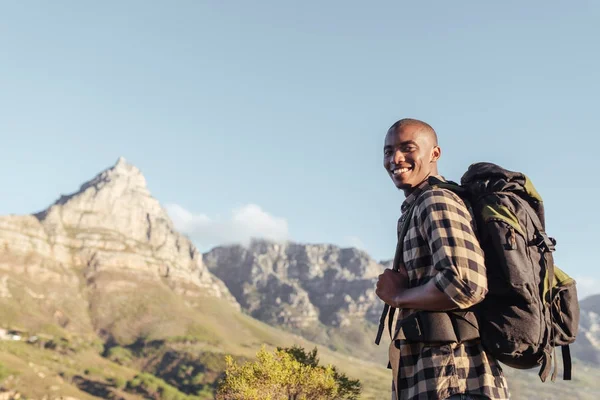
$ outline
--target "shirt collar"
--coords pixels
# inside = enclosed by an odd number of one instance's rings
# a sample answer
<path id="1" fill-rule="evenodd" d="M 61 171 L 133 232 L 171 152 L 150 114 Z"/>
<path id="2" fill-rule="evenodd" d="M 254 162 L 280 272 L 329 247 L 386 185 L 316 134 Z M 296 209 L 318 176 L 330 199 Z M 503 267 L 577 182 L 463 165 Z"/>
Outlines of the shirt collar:
<path id="1" fill-rule="evenodd" d="M 416 200 L 420 195 L 422 193 L 430 187 L 427 179 L 420 184 L 407 196 L 405 200 L 401 206 L 401 213 L 405 213 Z M 431 175 L 434 177 L 445 182 L 446 181 L 444 177 L 440 175 Z"/>

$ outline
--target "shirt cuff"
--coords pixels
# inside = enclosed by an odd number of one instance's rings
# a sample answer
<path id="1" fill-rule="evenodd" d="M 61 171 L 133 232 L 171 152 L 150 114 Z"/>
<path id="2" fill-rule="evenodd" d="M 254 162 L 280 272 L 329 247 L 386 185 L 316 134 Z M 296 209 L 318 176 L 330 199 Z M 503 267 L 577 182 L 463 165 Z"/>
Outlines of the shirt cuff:
<path id="1" fill-rule="evenodd" d="M 434 279 L 434 282 L 437 288 L 444 293 L 456 304 L 458 308 L 465 309 L 477 303 L 480 299 L 477 293 L 472 290 L 468 285 L 463 282 L 450 270 L 446 270 L 437 274 Z"/>

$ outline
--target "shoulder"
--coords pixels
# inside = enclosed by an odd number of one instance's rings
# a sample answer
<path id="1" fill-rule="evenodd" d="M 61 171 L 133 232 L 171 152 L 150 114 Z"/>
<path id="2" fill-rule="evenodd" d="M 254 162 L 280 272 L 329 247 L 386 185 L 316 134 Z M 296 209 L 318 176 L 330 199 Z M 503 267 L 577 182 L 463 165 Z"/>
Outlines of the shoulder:
<path id="1" fill-rule="evenodd" d="M 461 197 L 450 189 L 433 187 L 426 190 L 419 197 L 416 202 L 415 207 L 420 209 L 424 209 L 437 206 L 438 205 L 447 205 L 455 207 L 467 209 L 465 202 Z"/>
<path id="2" fill-rule="evenodd" d="M 441 217 L 447 217 L 451 215 L 461 219 L 471 219 L 471 215 L 467 206 L 462 198 L 450 189 L 434 187 L 424 191 L 417 200 L 415 206 L 415 213 L 419 218 L 422 221 L 428 218 Z"/>

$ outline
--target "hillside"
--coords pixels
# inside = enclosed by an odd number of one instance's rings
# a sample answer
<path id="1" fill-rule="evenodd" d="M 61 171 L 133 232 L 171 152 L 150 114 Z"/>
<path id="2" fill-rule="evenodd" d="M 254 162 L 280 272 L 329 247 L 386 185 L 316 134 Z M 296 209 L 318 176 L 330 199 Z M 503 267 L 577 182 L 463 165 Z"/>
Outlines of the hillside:
<path id="1" fill-rule="evenodd" d="M 116 164 L 82 185 L 77 192 L 60 198 L 46 210 L 33 215 L 0 217 L 0 325 L 7 332 L 13 330 L 23 338 L 19 341 L 0 340 L 0 359 L 6 380 L 3 385 L 34 397 L 43 394 L 72 394 L 87 391 L 106 395 L 108 380 L 113 374 L 131 378 L 141 370 L 167 378 L 182 390 L 186 386 L 167 372 L 186 363 L 196 366 L 189 371 L 197 379 L 193 391 L 210 390 L 223 365 L 223 355 L 229 353 L 239 357 L 252 357 L 262 343 L 272 346 L 315 345 L 297 336 L 281 332 L 240 312 L 240 306 L 223 283 L 206 268 L 202 256 L 188 239 L 175 230 L 170 219 L 157 200 L 151 196 L 141 171 L 120 158 Z M 320 354 L 323 361 L 332 360 L 357 377 L 362 363 L 324 349 Z M 387 387 L 384 369 L 373 366 L 368 394 Z M 213 370 L 209 370 L 199 354 L 213 361 Z M 93 380 L 84 374 L 85 369 L 98 371 Z M 40 381 L 39 371 L 46 377 Z M 67 363 L 56 361 L 70 359 Z M 97 378 L 97 384 L 89 383 Z"/>
<path id="2" fill-rule="evenodd" d="M 600 365 L 600 295 L 596 295 L 585 298 L 581 303 L 580 330 L 577 341 L 577 346 L 574 346 L 574 356 L 593 365 Z"/>
<path id="3" fill-rule="evenodd" d="M 247 248 L 239 246 L 218 247 L 204 254 L 205 263 L 209 270 L 224 282 L 244 310 L 250 315 L 268 324 L 278 326 L 333 349 L 350 353 L 359 358 L 372 360 L 384 365 L 387 355 L 387 348 L 372 345 L 383 305 L 374 292 L 377 277 L 385 268 L 373 260 L 363 251 L 351 248 L 341 248 L 331 245 L 288 243 L 272 243 L 262 240 L 254 240 Z"/>
<path id="4" fill-rule="evenodd" d="M 120 158 L 117 163 L 82 185 L 78 191 L 62 197 L 44 211 L 32 215 L 0 217 L 0 331 L 0 384 L 7 397 L 15 393 L 27 398 L 70 399 L 112 398 L 117 399 L 161 398 L 156 393 L 163 390 L 162 398 L 200 399 L 212 397 L 215 384 L 223 370 L 225 353 L 241 359 L 252 358 L 261 345 L 318 347 L 322 363 L 332 363 L 353 378 L 359 378 L 364 386 L 363 399 L 389 398 L 390 372 L 385 367 L 386 339 L 379 348 L 373 344 L 375 325 L 382 305 L 372 292 L 377 274 L 385 267 L 361 251 L 322 244 L 270 243 L 257 239 L 248 249 L 239 246 L 217 247 L 203 256 L 185 236 L 177 232 L 165 210 L 150 194 L 140 170 Z M 514 398 L 598 398 L 600 383 L 593 377 L 600 372 L 592 359 L 583 357 L 597 351 L 597 308 L 592 304 L 581 324 L 590 345 L 578 351 L 581 356 L 575 363 L 573 382 L 540 383 L 534 371 L 506 370 Z"/>

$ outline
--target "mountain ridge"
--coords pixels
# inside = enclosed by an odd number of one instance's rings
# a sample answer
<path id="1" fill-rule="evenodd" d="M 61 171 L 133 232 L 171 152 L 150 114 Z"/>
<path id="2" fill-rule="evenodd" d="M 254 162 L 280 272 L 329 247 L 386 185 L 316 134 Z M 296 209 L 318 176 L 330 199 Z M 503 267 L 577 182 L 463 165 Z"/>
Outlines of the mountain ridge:
<path id="1" fill-rule="evenodd" d="M 364 250 L 327 244 L 286 242 L 280 243 L 257 239 L 247 246 L 218 246 L 202 254 L 185 235 L 179 233 L 161 204 L 150 195 L 143 173 L 120 157 L 116 163 L 82 184 L 77 191 L 59 198 L 44 211 L 24 216 L 0 216 L 0 299 L 0 318 L 4 327 L 15 326 L 42 338 L 42 334 L 55 338 L 38 351 L 28 344 L 0 342 L 0 362 L 11 363 L 20 357 L 29 357 L 17 365 L 26 372 L 29 364 L 70 354 L 85 357 L 75 349 L 64 349 L 59 342 L 75 348 L 74 339 L 87 341 L 89 348 L 104 348 L 93 359 L 119 371 L 124 371 L 109 362 L 125 365 L 130 378 L 136 369 L 143 370 L 145 353 L 156 363 L 178 360 L 175 366 L 196 373 L 197 387 L 207 391 L 214 382 L 202 377 L 205 372 L 215 380 L 219 372 L 194 359 L 193 353 L 208 352 L 208 359 L 228 353 L 249 358 L 259 345 L 279 346 L 299 343 L 305 346 L 322 345 L 320 353 L 366 382 L 366 398 L 381 398 L 389 389 L 388 372 L 385 368 L 386 346 L 373 345 L 375 327 L 383 304 L 373 293 L 377 276 L 389 262 L 376 262 Z M 596 360 L 584 356 L 596 354 L 595 340 L 598 326 L 594 310 L 585 311 L 582 342 L 590 342 L 573 353 L 595 366 Z M 516 377 L 515 392 L 526 393 L 529 387 L 520 383 L 530 375 L 510 370 L 506 372 Z M 53 366 L 57 381 L 77 370 L 64 371 L 65 359 Z M 71 381 L 84 391 L 91 383 L 79 374 Z M 37 381 L 24 372 L 21 389 Z M 157 343 L 164 347 L 158 354 L 143 352 Z M 167 380 L 177 385 L 176 368 Z M 563 385 L 556 395 L 569 393 L 569 386 Z M 102 391 L 112 383 L 105 375 Z M 574 374 L 588 371 L 575 365 Z M 48 353 L 54 348 L 66 354 Z"/>
<path id="2" fill-rule="evenodd" d="M 112 282 L 113 287 L 133 288 L 137 278 L 141 277 L 170 290 L 193 298 L 206 295 L 227 299 L 238 310 L 239 306 L 223 282 L 209 272 L 202 260 L 202 255 L 188 238 L 177 232 L 165 209 L 151 196 L 141 171 L 120 157 L 115 164 L 81 185 L 78 191 L 61 197 L 46 209 L 35 214 L 18 216 L 14 215 L 0 217 L 0 245 L 5 251 L 0 257 L 0 269 L 20 275 L 36 276 L 39 282 L 51 281 L 58 283 L 63 281 L 67 292 L 72 291 L 74 296 L 80 285 L 87 285 L 92 293 L 99 293 L 91 283 L 104 280 L 103 275 L 120 274 L 121 278 Z M 3 285 L 5 295 L 10 295 L 10 286 L 16 275 L 5 278 Z M 94 321 L 83 321 L 87 331 L 93 330 Z M 23 269 L 15 269 L 10 266 L 23 265 Z"/>

